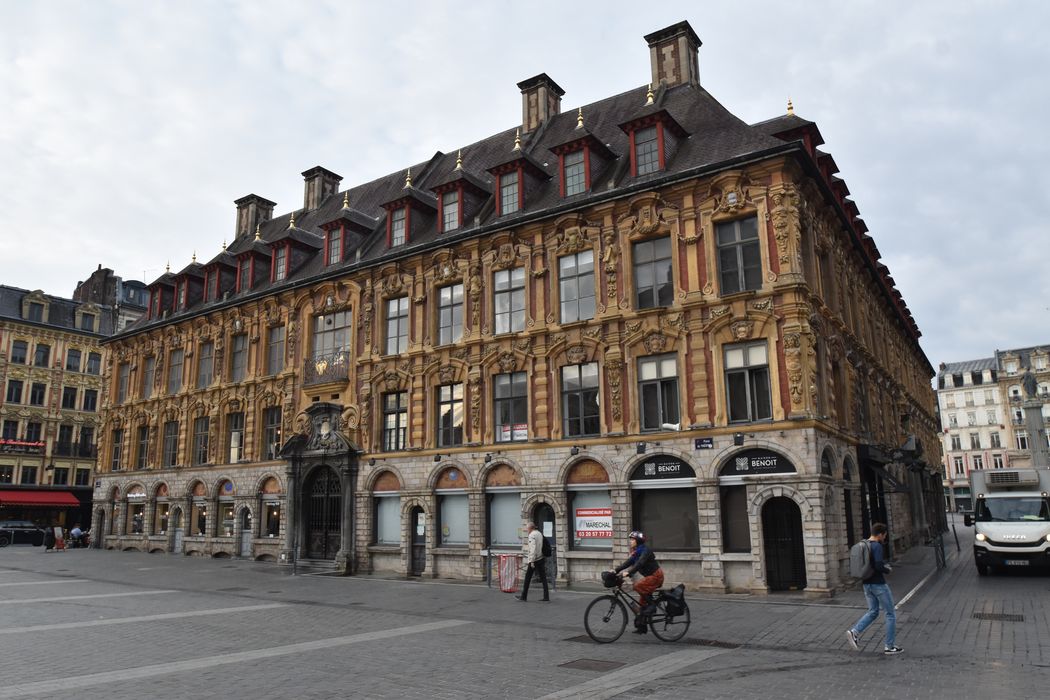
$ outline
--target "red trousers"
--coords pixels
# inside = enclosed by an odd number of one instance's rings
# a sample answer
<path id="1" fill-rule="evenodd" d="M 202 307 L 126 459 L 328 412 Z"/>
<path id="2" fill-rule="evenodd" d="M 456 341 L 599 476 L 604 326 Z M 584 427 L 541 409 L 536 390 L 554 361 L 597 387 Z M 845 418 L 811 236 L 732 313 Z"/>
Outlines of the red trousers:
<path id="1" fill-rule="evenodd" d="M 639 594 L 640 602 L 643 607 L 650 603 L 651 594 L 661 587 L 664 582 L 664 575 L 661 569 L 658 568 L 652 575 L 646 576 L 639 580 L 633 584 L 633 590 Z"/>

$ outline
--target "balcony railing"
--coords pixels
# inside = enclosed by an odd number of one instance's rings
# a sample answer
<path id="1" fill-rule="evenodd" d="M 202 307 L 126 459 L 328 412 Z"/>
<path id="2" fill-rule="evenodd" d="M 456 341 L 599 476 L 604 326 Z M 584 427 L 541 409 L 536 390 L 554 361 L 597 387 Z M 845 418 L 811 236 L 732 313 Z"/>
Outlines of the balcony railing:
<path id="1" fill-rule="evenodd" d="M 307 360 L 304 373 L 304 385 L 321 384 L 348 380 L 349 360 L 349 353 L 344 350 L 331 354 L 313 357 Z"/>

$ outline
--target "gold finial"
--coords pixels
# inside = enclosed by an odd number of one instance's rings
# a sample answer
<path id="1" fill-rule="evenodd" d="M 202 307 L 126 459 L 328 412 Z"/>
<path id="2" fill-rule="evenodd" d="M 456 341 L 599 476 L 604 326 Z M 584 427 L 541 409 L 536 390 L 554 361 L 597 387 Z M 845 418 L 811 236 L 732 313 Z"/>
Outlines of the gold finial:
<path id="1" fill-rule="evenodd" d="M 520 128 L 515 130 L 516 132 L 514 144 L 513 151 L 520 151 L 521 147 Z"/>
<path id="2" fill-rule="evenodd" d="M 790 97 L 789 96 L 787 103 L 787 113 L 788 115 L 792 115 L 794 114 L 794 110 L 792 102 Z"/>
<path id="3" fill-rule="evenodd" d="M 191 260 L 192 263 L 196 263 L 197 262 L 197 258 L 195 250 L 194 249 Z"/>
<path id="4" fill-rule="evenodd" d="M 411 172 L 410 167 L 406 172 L 405 182 L 403 188 L 408 188 L 412 187 Z"/>
<path id="5" fill-rule="evenodd" d="M 349 191 L 347 190 L 344 195 L 343 204 L 342 208 L 344 209 L 348 209 L 349 207 Z"/>
<path id="6" fill-rule="evenodd" d="M 460 148 L 457 153 L 457 158 L 456 163 L 455 170 L 462 170 L 462 152 Z"/>
<path id="7" fill-rule="evenodd" d="M 648 87 L 645 106 L 654 104 L 654 94 L 651 82 Z"/>
<path id="8" fill-rule="evenodd" d="M 581 106 L 578 110 L 577 125 L 576 127 L 577 129 L 585 127 L 584 126 L 582 107 Z"/>
<path id="9" fill-rule="evenodd" d="M 170 273 L 170 259 L 166 264 L 166 273 Z"/>
<path id="10" fill-rule="evenodd" d="M 295 216 L 293 211 L 290 215 L 289 224 L 289 228 L 295 228 Z"/>
<path id="11" fill-rule="evenodd" d="M 257 223 L 257 226 L 255 234 L 255 240 L 261 240 L 261 232 L 260 234 L 261 223 Z"/>
<path id="12" fill-rule="evenodd" d="M 225 238 L 222 245 L 222 247 L 223 251 L 227 250 L 227 242 Z"/>

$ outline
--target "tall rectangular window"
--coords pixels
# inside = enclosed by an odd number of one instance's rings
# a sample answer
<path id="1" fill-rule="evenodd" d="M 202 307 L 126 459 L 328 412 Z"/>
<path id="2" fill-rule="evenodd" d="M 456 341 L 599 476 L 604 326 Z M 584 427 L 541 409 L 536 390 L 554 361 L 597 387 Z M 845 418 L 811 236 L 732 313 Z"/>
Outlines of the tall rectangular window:
<path id="1" fill-rule="evenodd" d="M 239 261 L 238 272 L 238 290 L 243 291 L 250 290 L 252 286 L 251 273 L 251 268 L 252 266 L 250 257 L 245 257 Z"/>
<path id="2" fill-rule="evenodd" d="M 142 383 L 140 387 L 140 396 L 143 400 L 151 398 L 156 375 L 156 356 L 146 357 L 143 363 L 143 368 Z"/>
<path id="3" fill-rule="evenodd" d="M 162 466 L 168 467 L 177 465 L 178 455 L 179 425 L 178 421 L 169 421 L 164 424 L 163 433 L 163 445 Z"/>
<path id="4" fill-rule="evenodd" d="M 495 438 L 497 442 L 523 441 L 528 439 L 528 422 L 527 377 L 526 372 L 515 372 L 495 375 L 494 380 Z"/>
<path id="5" fill-rule="evenodd" d="M 670 237 L 664 237 L 659 239 L 644 241 L 633 245 L 633 256 L 636 296 L 636 308 L 643 309 L 670 306 L 673 300 L 673 272 Z"/>
<path id="6" fill-rule="evenodd" d="M 74 485 L 79 486 L 89 486 L 91 470 L 89 469 L 76 469 L 74 478 L 75 480 Z"/>
<path id="7" fill-rule="evenodd" d="M 42 424 L 37 421 L 31 421 L 26 424 L 25 437 L 26 441 L 31 442 L 40 442 L 42 437 Z"/>
<path id="8" fill-rule="evenodd" d="M 15 364 L 26 364 L 28 357 L 28 343 L 25 341 L 17 340 L 13 342 L 9 362 Z M 67 370 L 75 371 L 79 371 L 79 351 L 73 350 L 69 350 L 69 354 L 76 352 L 78 361 L 76 368 L 70 368 L 67 360 Z"/>
<path id="9" fill-rule="evenodd" d="M 726 393 L 729 422 L 758 421 L 772 418 L 769 372 L 766 343 L 756 343 L 727 346 L 725 350 Z"/>
<path id="10" fill-rule="evenodd" d="M 288 250 L 287 246 L 280 246 L 275 250 L 274 265 L 274 281 L 280 281 L 285 279 L 287 275 L 287 262 Z"/>
<path id="11" fill-rule="evenodd" d="M 442 209 L 442 231 L 451 231 L 460 227 L 459 219 L 460 211 L 459 192 L 454 190 L 445 192 L 441 195 Z"/>
<path id="12" fill-rule="evenodd" d="M 23 465 L 21 471 L 21 476 L 20 483 L 23 485 L 35 485 L 37 482 L 37 468 L 34 466 Z"/>
<path id="13" fill-rule="evenodd" d="M 81 323 L 80 328 L 85 331 L 94 332 L 95 328 L 95 315 L 85 313 L 81 315 Z"/>
<path id="14" fill-rule="evenodd" d="M 586 191 L 586 181 L 584 151 L 579 150 L 563 155 L 563 179 L 565 196 L 570 196 L 582 193 Z"/>
<path id="15" fill-rule="evenodd" d="M 1003 459 L 1002 454 L 993 454 L 992 459 L 993 457 L 993 468 L 1000 469 L 1004 468 L 1004 463 Z"/>
<path id="16" fill-rule="evenodd" d="M 27 320 L 35 322 L 42 322 L 43 320 L 44 305 L 38 302 L 29 302 L 28 309 Z"/>
<path id="17" fill-rule="evenodd" d="M 329 357 L 335 354 L 349 350 L 350 346 L 350 333 L 351 313 L 347 310 L 314 316 L 313 349 L 313 359 Z"/>
<path id="18" fill-rule="evenodd" d="M 409 300 L 406 296 L 387 300 L 386 307 L 386 353 L 391 355 L 406 353 L 408 348 L 409 308 Z"/>
<path id="19" fill-rule="evenodd" d="M 76 410 L 78 390 L 76 387 L 63 387 L 62 404 L 62 408 L 66 410 Z"/>
<path id="20" fill-rule="evenodd" d="M 80 372 L 81 362 L 81 351 L 78 349 L 70 349 L 67 351 L 66 366 L 66 371 L 76 372 Z"/>
<path id="21" fill-rule="evenodd" d="M 563 256 L 559 259 L 560 323 L 567 323 L 594 318 L 595 311 L 595 294 L 593 250 L 586 250 L 575 254 Z"/>
<path id="22" fill-rule="evenodd" d="M 8 465 L 0 465 L 0 484 L 9 484 L 13 483 L 14 466 Z"/>
<path id="23" fill-rule="evenodd" d="M 517 172 L 509 172 L 499 175 L 500 189 L 500 215 L 505 215 L 517 212 L 520 208 L 519 187 L 519 176 Z"/>
<path id="24" fill-rule="evenodd" d="M 231 348 L 230 382 L 240 382 L 245 379 L 248 359 L 248 338 L 247 334 L 239 334 L 232 337 Z"/>
<path id="25" fill-rule="evenodd" d="M 972 460 L 973 469 L 979 470 L 984 468 L 983 463 L 983 456 L 978 454 L 977 455 L 973 455 Z"/>
<path id="26" fill-rule="evenodd" d="M 47 367 L 50 355 L 50 346 L 46 344 L 38 343 L 35 348 L 34 365 L 38 367 Z"/>
<path id="27" fill-rule="evenodd" d="M 283 370 L 284 366 L 285 344 L 285 326 L 273 326 L 268 329 L 267 348 L 267 375 L 274 375 Z"/>
<path id="28" fill-rule="evenodd" d="M 30 393 L 29 404 L 33 406 L 43 406 L 45 402 L 46 392 L 46 385 L 42 383 L 33 382 L 30 388 Z"/>
<path id="29" fill-rule="evenodd" d="M 96 457 L 95 449 L 94 428 L 90 426 L 82 426 L 79 435 L 78 456 L 85 457 Z"/>
<path id="30" fill-rule="evenodd" d="M 244 426 L 244 412 L 234 412 L 228 414 L 226 419 L 227 431 L 226 445 L 228 458 L 230 464 L 234 464 L 240 461 L 243 456 Z"/>
<path id="31" fill-rule="evenodd" d="M 980 437 L 979 433 L 969 433 L 970 444 L 970 448 L 977 450 L 981 449 Z"/>
<path id="32" fill-rule="evenodd" d="M 54 471 L 52 483 L 55 485 L 68 485 L 69 479 L 69 468 L 63 467 L 56 467 Z"/>
<path id="33" fill-rule="evenodd" d="M 523 266 L 509 270 L 501 270 L 494 273 L 494 289 L 495 333 L 499 334 L 524 331 L 525 322 L 525 271 Z"/>
<path id="34" fill-rule="evenodd" d="M 7 384 L 6 401 L 8 403 L 21 403 L 23 394 L 23 382 L 20 380 L 9 379 Z"/>
<path id="35" fill-rule="evenodd" d="M 182 389 L 183 373 L 184 351 L 180 349 L 176 349 L 171 351 L 169 358 L 167 389 L 167 394 L 174 394 Z"/>
<path id="36" fill-rule="evenodd" d="M 637 130 L 633 133 L 635 150 L 636 175 L 643 175 L 658 171 L 660 166 L 657 132 L 657 126 L 652 126 Z"/>
<path id="37" fill-rule="evenodd" d="M 117 404 L 122 404 L 127 400 L 130 377 L 130 363 L 124 362 L 119 364 L 117 373 L 118 377 L 117 397 L 116 398 Z"/>
<path id="38" fill-rule="evenodd" d="M 86 412 L 95 412 L 97 409 L 97 397 L 98 393 L 97 390 L 91 389 L 84 389 L 82 410 Z"/>
<path id="39" fill-rule="evenodd" d="M 99 375 L 101 371 L 101 353 L 90 352 L 88 356 L 87 365 L 85 370 L 87 374 Z"/>
<path id="40" fill-rule="evenodd" d="M 963 458 L 958 456 L 953 458 L 954 470 L 954 475 L 957 477 L 964 476 L 965 474 L 964 463 Z"/>
<path id="41" fill-rule="evenodd" d="M 1029 445 L 1028 436 L 1026 431 L 1018 431 L 1016 434 L 1016 445 L 1018 450 L 1029 450 Z"/>
<path id="42" fill-rule="evenodd" d="M 72 456 L 74 452 L 73 445 L 73 437 L 74 429 L 72 425 L 65 424 L 59 426 L 58 441 L 56 448 L 57 454 L 61 456 Z"/>
<path id="43" fill-rule="evenodd" d="M 439 291 L 439 344 L 447 344 L 459 341 L 462 337 L 463 325 L 463 283 L 442 287 Z"/>
<path id="44" fill-rule="evenodd" d="M 406 209 L 402 207 L 395 210 L 391 213 L 391 247 L 403 245 L 406 241 Z"/>
<path id="45" fill-rule="evenodd" d="M 957 435 L 950 435 L 951 450 L 956 451 L 961 450 L 961 436 Z"/>
<path id="46" fill-rule="evenodd" d="M 463 397 L 463 383 L 451 385 L 443 385 L 438 387 L 438 447 L 459 445 L 463 443 L 464 404 Z"/>
<path id="47" fill-rule="evenodd" d="M 139 426 L 137 435 L 136 460 L 136 469 L 145 469 L 148 465 L 149 437 L 149 426 Z"/>
<path id="48" fill-rule="evenodd" d="M 407 420 L 407 392 L 394 392 L 383 395 L 383 431 L 382 442 L 384 451 L 394 451 L 404 449 L 406 442 Z"/>
<path id="49" fill-rule="evenodd" d="M 265 408 L 263 418 L 263 453 L 266 459 L 271 460 L 276 459 L 281 449 L 281 410 L 280 406 Z"/>
<path id="50" fill-rule="evenodd" d="M 209 425 L 210 421 L 208 416 L 204 416 L 195 418 L 193 428 L 193 463 L 197 465 L 208 463 L 209 437 Z"/>
<path id="51" fill-rule="evenodd" d="M 757 216 L 744 219 L 716 224 L 716 233 L 721 294 L 725 295 L 750 290 L 758 290 L 761 286 L 761 259 Z"/>
<path id="52" fill-rule="evenodd" d="M 1002 447 L 1000 438 L 1000 434 L 996 431 L 991 433 L 990 436 L 991 448 L 1000 448 Z"/>
<path id="53" fill-rule="evenodd" d="M 18 440 L 18 428 L 19 424 L 18 421 L 9 419 L 3 421 L 2 432 L 0 435 L 4 440 Z M 71 430 L 71 426 L 60 426 L 63 427 L 70 427 Z"/>
<path id="54" fill-rule="evenodd" d="M 591 436 L 600 434 L 599 385 L 598 364 L 592 363 L 566 366 L 561 369 L 561 382 L 563 423 L 563 437 Z"/>
<path id="55" fill-rule="evenodd" d="M 122 468 L 122 459 L 123 441 L 124 433 L 123 429 L 114 429 L 111 433 L 111 464 L 110 462 L 111 471 L 115 471 Z"/>
<path id="56" fill-rule="evenodd" d="M 333 265 L 342 261 L 342 232 L 339 228 L 327 232 L 326 237 L 328 256 L 328 265 Z"/>
<path id="57" fill-rule="evenodd" d="M 210 341 L 200 345 L 198 353 L 197 374 L 197 388 L 205 388 L 211 385 L 213 378 L 214 345 Z"/>
<path id="58" fill-rule="evenodd" d="M 677 424 L 679 420 L 679 398 L 677 363 L 675 354 L 668 354 L 657 356 L 639 358 L 638 366 L 641 430 L 660 430 L 664 424 Z"/>
<path id="59" fill-rule="evenodd" d="M 742 553 L 751 551 L 750 529 L 745 485 L 729 485 L 720 487 L 723 540 L 723 551 L 728 553 L 733 552 Z"/>

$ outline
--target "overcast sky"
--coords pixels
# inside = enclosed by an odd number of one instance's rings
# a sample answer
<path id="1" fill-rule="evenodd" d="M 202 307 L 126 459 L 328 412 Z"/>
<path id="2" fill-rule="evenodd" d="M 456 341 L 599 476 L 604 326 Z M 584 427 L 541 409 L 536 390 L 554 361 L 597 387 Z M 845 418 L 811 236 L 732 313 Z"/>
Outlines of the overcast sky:
<path id="1" fill-rule="evenodd" d="M 180 270 L 194 253 L 209 261 L 234 234 L 234 199 L 253 192 L 277 202 L 279 214 L 302 206 L 302 171 L 319 164 L 342 175 L 345 189 L 513 126 L 522 116 L 517 82 L 545 71 L 566 90 L 562 111 L 644 84 L 651 77 L 644 35 L 686 18 L 700 36 L 701 83 L 728 109 L 749 123 L 782 114 L 790 95 L 798 115 L 816 122 L 923 335 L 922 344 L 932 364 L 991 356 L 995 349 L 1050 343 L 1049 139 L 1046 120 L 1050 110 L 1050 3 L 837 1 L 718 3 L 680 2 L 521 3 L 279 2 L 36 2 L 0 0 L 0 283 L 66 296 L 100 263 L 126 278 L 155 280 L 167 263 Z"/>

